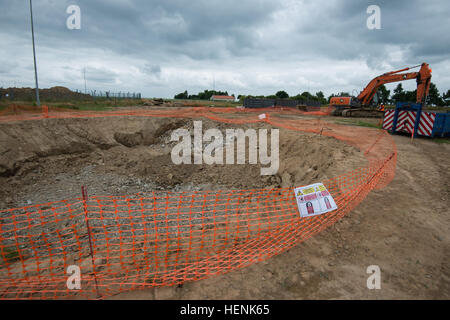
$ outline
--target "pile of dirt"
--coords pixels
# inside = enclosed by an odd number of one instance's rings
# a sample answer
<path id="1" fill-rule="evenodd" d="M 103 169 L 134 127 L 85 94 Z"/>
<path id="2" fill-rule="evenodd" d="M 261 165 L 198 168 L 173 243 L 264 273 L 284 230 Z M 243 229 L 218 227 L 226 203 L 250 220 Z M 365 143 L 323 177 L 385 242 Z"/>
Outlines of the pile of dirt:
<path id="1" fill-rule="evenodd" d="M 89 119 L 49 119 L 0 124 L 0 183 L 4 186 L 0 191 L 0 209 L 79 197 L 81 185 L 87 186 L 90 194 L 103 195 L 122 195 L 155 190 L 169 190 L 174 191 L 292 187 L 320 181 L 337 176 L 366 164 L 365 158 L 359 150 L 332 138 L 280 129 L 280 165 L 277 175 L 262 176 L 260 168 L 268 166 L 259 164 L 219 165 L 175 165 L 171 158 L 171 152 L 176 142 L 171 142 L 171 132 L 179 127 L 193 131 L 193 121 L 184 119 L 127 117 Z M 203 131 L 215 127 L 225 134 L 227 128 L 270 128 L 268 124 L 234 125 L 203 120 Z"/>
<path id="2" fill-rule="evenodd" d="M 65 87 L 60 86 L 56 86 L 51 88 L 39 90 L 40 99 L 44 101 L 59 101 L 82 100 L 88 100 L 93 98 L 89 95 L 73 91 Z M 0 99 L 6 99 L 20 101 L 29 101 L 34 100 L 36 95 L 35 88 L 18 88 L 15 87 L 11 88 L 0 88 Z"/>

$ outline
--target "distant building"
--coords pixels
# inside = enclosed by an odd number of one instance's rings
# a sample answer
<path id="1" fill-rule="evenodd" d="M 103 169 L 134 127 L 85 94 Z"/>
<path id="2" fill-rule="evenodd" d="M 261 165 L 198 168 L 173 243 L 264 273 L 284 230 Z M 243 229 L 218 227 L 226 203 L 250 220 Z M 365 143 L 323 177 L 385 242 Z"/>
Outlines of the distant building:
<path id="1" fill-rule="evenodd" d="M 222 101 L 233 102 L 235 101 L 235 97 L 233 96 L 214 95 L 209 99 L 212 101 Z"/>

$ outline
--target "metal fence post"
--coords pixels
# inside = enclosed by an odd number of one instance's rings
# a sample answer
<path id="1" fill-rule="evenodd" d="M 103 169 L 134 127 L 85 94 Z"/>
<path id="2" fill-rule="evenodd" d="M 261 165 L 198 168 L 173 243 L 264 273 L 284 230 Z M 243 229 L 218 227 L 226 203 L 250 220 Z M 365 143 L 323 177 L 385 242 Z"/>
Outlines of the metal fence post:
<path id="1" fill-rule="evenodd" d="M 95 270 L 94 259 L 92 241 L 91 237 L 91 233 L 89 224 L 88 215 L 87 205 L 88 197 L 86 188 L 83 185 L 81 188 L 83 200 L 83 204 L 85 216 L 85 221 L 87 229 L 89 241 L 90 252 L 92 264 L 92 268 L 94 275 L 95 285 L 97 294 L 97 298 L 100 298 L 101 296 L 99 292 L 97 278 Z"/>

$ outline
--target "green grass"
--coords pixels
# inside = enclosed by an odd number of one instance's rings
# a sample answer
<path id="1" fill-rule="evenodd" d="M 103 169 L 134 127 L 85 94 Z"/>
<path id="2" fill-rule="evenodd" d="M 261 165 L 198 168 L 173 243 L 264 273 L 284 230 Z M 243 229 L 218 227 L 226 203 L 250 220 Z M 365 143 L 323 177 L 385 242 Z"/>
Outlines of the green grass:
<path id="1" fill-rule="evenodd" d="M 113 109 L 116 107 L 133 106 L 142 105 L 144 102 L 144 100 L 131 99 L 111 99 L 109 100 L 105 98 L 95 98 L 97 99 L 85 100 L 57 101 L 41 101 L 41 105 L 46 105 L 50 107 L 53 107 L 85 111 L 89 110 L 96 111 L 100 111 Z M 10 105 L 29 106 L 29 107 L 37 105 L 31 101 L 12 101 L 4 100 L 0 102 L 0 110 L 4 109 Z"/>
<path id="2" fill-rule="evenodd" d="M 450 144 L 450 138 L 434 138 L 433 141 L 437 143 L 444 144 Z"/>
<path id="3" fill-rule="evenodd" d="M 380 125 L 366 122 L 362 121 L 358 121 L 356 125 L 358 126 L 374 128 L 381 129 L 382 127 L 381 123 Z"/>
<path id="4" fill-rule="evenodd" d="M 340 120 L 336 120 L 335 123 L 340 124 L 352 126 L 356 126 L 367 127 L 371 128 L 382 129 L 382 125 L 377 124 L 360 120 L 356 119 L 342 119 Z"/>
<path id="5" fill-rule="evenodd" d="M 139 99 L 118 99 L 94 98 L 96 99 L 84 100 L 74 100 L 60 101 L 50 100 L 48 101 L 42 100 L 40 105 L 46 105 L 52 108 L 52 107 L 86 111 L 104 111 L 113 109 L 117 107 L 136 106 L 142 105 L 147 99 L 137 100 Z M 162 99 L 165 101 L 176 102 L 194 106 L 204 106 L 227 107 L 233 108 L 243 104 L 239 102 L 224 102 L 220 101 L 196 100 Z M 5 108 L 10 105 L 31 106 L 37 106 L 33 101 L 18 101 L 2 100 L 0 103 L 0 110 L 6 109 Z"/>
<path id="6" fill-rule="evenodd" d="M 133 106 L 140 105 L 145 102 L 141 100 L 125 99 L 116 99 L 118 100 L 110 99 L 111 100 L 99 98 L 101 99 L 96 99 L 83 101 L 59 102 L 53 102 L 47 103 L 43 102 L 42 104 L 46 104 L 50 107 L 55 107 L 72 109 L 85 111 L 89 110 L 94 111 L 98 111 L 109 110 L 118 107 Z"/>

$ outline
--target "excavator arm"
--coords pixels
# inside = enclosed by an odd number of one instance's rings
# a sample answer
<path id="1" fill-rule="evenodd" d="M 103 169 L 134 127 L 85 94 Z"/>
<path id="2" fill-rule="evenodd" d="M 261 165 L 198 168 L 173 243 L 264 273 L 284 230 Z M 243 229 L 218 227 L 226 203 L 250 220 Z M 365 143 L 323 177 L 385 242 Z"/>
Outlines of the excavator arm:
<path id="1" fill-rule="evenodd" d="M 406 68 L 399 70 L 391 72 L 386 73 L 373 79 L 360 94 L 357 98 L 361 103 L 362 105 L 366 106 L 370 104 L 378 88 L 382 85 L 388 83 L 397 82 L 407 80 L 416 79 L 417 83 L 417 103 L 424 103 L 429 91 L 431 80 L 431 75 L 432 71 L 427 63 L 422 63 L 421 67 L 419 71 L 420 72 L 400 73 L 406 71 L 416 67 Z"/>

